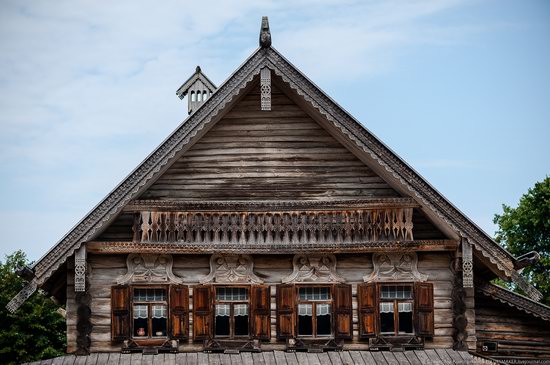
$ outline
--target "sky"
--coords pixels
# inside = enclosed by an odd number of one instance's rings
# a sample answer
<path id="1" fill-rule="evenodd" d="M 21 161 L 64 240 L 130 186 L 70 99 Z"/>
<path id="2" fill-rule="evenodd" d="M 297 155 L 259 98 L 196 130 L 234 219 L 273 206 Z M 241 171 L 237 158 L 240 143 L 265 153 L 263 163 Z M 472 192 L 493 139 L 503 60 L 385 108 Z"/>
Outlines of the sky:
<path id="1" fill-rule="evenodd" d="M 187 115 L 187 103 L 178 99 L 174 92 L 194 71 L 197 64 L 215 84 L 219 85 L 257 48 L 261 16 L 268 14 L 274 47 L 438 189 L 447 198 L 489 234 L 494 235 L 493 215 L 502 211 L 502 204 L 515 206 L 527 189 L 550 174 L 550 1 L 469 0 L 375 1 L 334 0 L 252 1 L 99 1 L 61 0 L 56 2 L 0 0 L 0 260 L 17 249 L 23 249 L 31 260 L 37 260 L 141 162 Z"/>

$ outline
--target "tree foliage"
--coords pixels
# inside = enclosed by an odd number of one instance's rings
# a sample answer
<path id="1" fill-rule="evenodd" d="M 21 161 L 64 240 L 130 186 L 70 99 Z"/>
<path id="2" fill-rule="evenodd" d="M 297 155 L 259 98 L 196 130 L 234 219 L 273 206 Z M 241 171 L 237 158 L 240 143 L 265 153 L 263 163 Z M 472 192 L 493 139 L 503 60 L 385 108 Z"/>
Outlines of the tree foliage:
<path id="1" fill-rule="evenodd" d="M 539 262 L 524 269 L 522 273 L 543 295 L 542 303 L 550 305 L 550 185 L 550 177 L 546 177 L 542 182 L 538 182 L 522 196 L 517 207 L 513 208 L 503 204 L 503 213 L 495 215 L 494 222 L 499 228 L 496 234 L 496 240 L 515 256 L 519 256 L 532 251 L 536 251 L 542 256 Z"/>
<path id="2" fill-rule="evenodd" d="M 59 306 L 39 291 L 33 294 L 15 313 L 11 313 L 5 308 L 8 302 L 24 287 L 25 283 L 14 271 L 19 267 L 28 264 L 25 254 L 19 250 L 7 256 L 5 262 L 0 262 L 0 357 L 2 363 L 9 364 L 16 364 L 44 359 L 62 355 L 65 351 L 66 334 L 65 320 L 57 311 Z"/>

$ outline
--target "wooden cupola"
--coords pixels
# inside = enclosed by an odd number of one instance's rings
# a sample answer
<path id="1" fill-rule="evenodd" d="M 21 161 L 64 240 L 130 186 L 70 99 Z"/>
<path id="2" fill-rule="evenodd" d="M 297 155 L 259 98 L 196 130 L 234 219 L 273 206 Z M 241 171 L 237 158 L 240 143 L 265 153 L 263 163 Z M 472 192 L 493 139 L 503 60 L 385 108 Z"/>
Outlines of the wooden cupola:
<path id="1" fill-rule="evenodd" d="M 181 99 L 182 99 L 189 94 L 188 99 L 188 113 L 190 114 L 199 108 L 211 95 L 217 88 L 202 72 L 200 66 L 197 66 L 194 74 L 176 91 L 176 95 Z"/>

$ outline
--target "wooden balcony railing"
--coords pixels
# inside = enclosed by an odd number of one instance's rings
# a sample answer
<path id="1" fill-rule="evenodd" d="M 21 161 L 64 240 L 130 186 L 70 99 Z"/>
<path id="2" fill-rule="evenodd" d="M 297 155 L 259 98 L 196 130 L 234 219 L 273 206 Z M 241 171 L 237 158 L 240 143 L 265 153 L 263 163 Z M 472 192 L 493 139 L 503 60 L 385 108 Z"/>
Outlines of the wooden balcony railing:
<path id="1" fill-rule="evenodd" d="M 413 241 L 412 206 L 402 208 L 388 208 L 318 211 L 241 212 L 213 212 L 141 211 L 137 213 L 134 225 L 134 242 L 153 243 L 189 243 L 211 245 L 231 245 L 237 247 L 241 245 L 313 245 L 317 246 L 373 242 L 378 241 Z"/>

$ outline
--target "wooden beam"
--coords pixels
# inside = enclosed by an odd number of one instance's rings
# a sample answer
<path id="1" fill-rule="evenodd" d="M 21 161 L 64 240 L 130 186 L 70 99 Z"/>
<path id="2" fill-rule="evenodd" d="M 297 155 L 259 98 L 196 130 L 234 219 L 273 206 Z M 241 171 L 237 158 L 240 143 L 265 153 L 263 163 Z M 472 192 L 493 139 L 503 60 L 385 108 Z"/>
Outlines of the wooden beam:
<path id="1" fill-rule="evenodd" d="M 287 254 L 319 252 L 340 253 L 360 253 L 418 251 L 456 251 L 459 242 L 455 240 L 420 240 L 418 241 L 387 241 L 356 243 L 345 245 L 314 245 L 310 244 L 304 245 L 264 245 L 260 246 L 255 244 L 219 245 L 209 245 L 190 243 L 142 243 L 127 241 L 110 242 L 92 241 L 87 243 L 88 252 L 95 254 L 111 254 L 146 253 L 187 254 L 237 253 L 276 254 Z"/>

